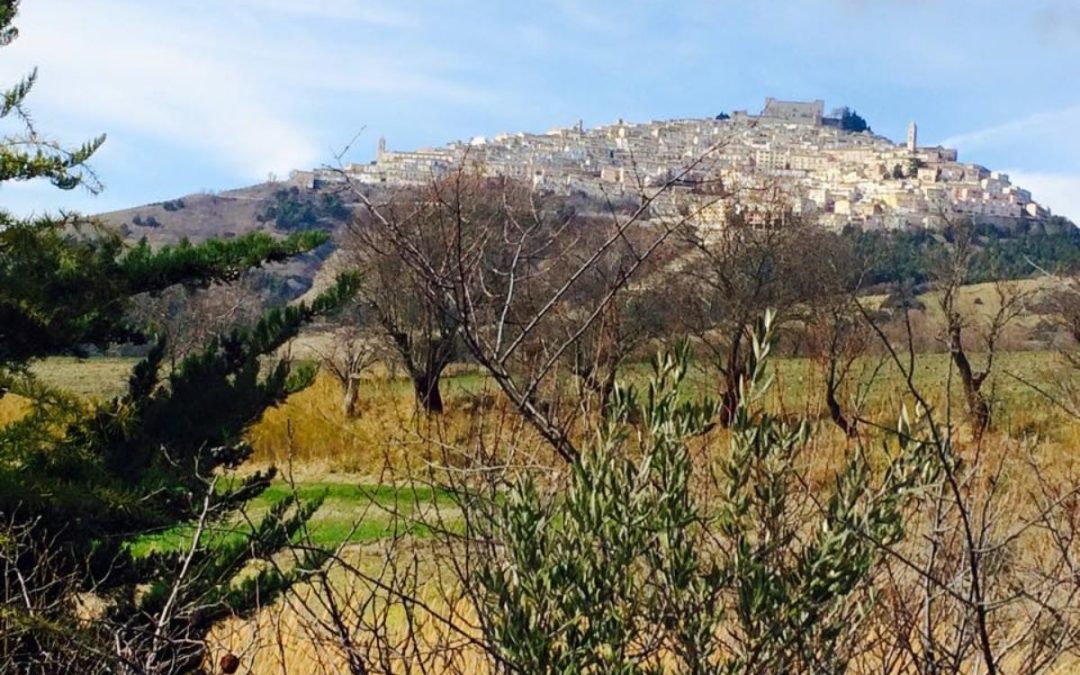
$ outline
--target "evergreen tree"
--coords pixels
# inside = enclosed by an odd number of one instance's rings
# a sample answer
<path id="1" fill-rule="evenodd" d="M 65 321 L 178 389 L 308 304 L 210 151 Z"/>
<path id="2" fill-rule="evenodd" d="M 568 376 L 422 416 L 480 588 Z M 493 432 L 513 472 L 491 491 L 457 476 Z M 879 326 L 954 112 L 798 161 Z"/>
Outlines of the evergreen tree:
<path id="1" fill-rule="evenodd" d="M 849 107 L 845 106 L 836 110 L 832 113 L 832 117 L 839 120 L 840 128 L 846 131 L 857 133 L 871 130 L 868 124 L 864 118 Z"/>
<path id="2" fill-rule="evenodd" d="M 312 303 L 273 310 L 255 325 L 214 340 L 166 374 L 162 372 L 163 343 L 156 344 L 133 371 L 125 394 L 107 403 L 88 404 L 43 386 L 27 367 L 34 359 L 57 354 L 80 354 L 90 347 L 146 339 L 127 317 L 128 301 L 134 294 L 158 292 L 176 284 L 201 285 L 234 279 L 245 269 L 311 249 L 327 240 L 324 233 L 305 232 L 281 241 L 262 234 L 195 245 L 187 243 L 154 251 L 145 241 L 131 247 L 101 225 L 75 216 L 23 220 L 0 210 L 0 397 L 18 393 L 30 401 L 28 414 L 0 429 L 0 672 L 194 672 L 205 659 L 204 636 L 220 617 L 242 615 L 269 601 L 323 562 L 318 551 L 306 554 L 289 570 L 267 563 L 286 546 L 319 505 L 287 499 L 274 505 L 260 520 L 242 528 L 239 513 L 276 477 L 273 469 L 230 480 L 229 473 L 251 454 L 243 435 L 265 410 L 312 381 L 313 371 L 269 356 L 315 316 L 332 312 L 352 294 L 356 280 L 346 276 Z M 4 93 L 0 117 L 17 116 L 25 130 L 0 142 L 0 182 L 42 178 L 62 189 L 101 188 L 87 162 L 105 139 L 101 136 L 72 150 L 40 137 L 23 107 L 37 75 L 33 73 Z M 188 533 L 183 549 L 135 557 L 129 545 L 140 535 L 178 529 Z M 0 0 L 0 47 L 14 40 L 17 0 Z"/>

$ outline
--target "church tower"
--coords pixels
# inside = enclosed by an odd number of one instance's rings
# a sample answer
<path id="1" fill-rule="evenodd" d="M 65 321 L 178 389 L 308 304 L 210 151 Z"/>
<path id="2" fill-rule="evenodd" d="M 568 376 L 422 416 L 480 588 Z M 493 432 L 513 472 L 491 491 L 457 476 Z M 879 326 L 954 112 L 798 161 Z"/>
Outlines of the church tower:
<path id="1" fill-rule="evenodd" d="M 385 137 L 380 137 L 378 141 L 376 160 L 381 161 L 383 157 L 386 152 L 386 141 Z"/>
<path id="2" fill-rule="evenodd" d="M 907 138 L 907 147 L 910 152 L 914 153 L 917 149 L 917 124 L 913 121 L 909 123 Z"/>

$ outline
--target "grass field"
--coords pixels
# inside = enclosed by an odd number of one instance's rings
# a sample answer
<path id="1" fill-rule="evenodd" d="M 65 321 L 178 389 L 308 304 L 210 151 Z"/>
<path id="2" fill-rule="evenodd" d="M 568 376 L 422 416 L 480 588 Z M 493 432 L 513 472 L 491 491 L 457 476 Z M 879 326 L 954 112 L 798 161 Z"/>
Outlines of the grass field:
<path id="1" fill-rule="evenodd" d="M 448 520 L 453 507 L 448 497 L 429 488 L 364 484 L 344 479 L 334 482 L 313 480 L 290 485 L 284 481 L 277 481 L 250 503 L 245 515 L 256 523 L 273 504 L 294 494 L 302 501 L 322 499 L 322 505 L 309 524 L 311 542 L 320 546 L 335 547 L 342 544 L 362 544 L 390 536 L 404 536 L 425 537 L 428 533 L 424 527 L 416 526 L 402 531 L 400 523 L 412 518 L 425 509 L 440 509 Z M 181 550 L 189 546 L 194 527 L 171 530 L 157 534 L 143 536 L 131 543 L 130 549 L 135 556 L 142 556 L 155 551 Z M 226 537 L 241 536 L 246 529 L 243 521 L 222 525 L 212 534 Z"/>
<path id="2" fill-rule="evenodd" d="M 97 357 L 85 359 L 78 359 L 71 357 L 55 357 L 36 362 L 31 367 L 32 372 L 45 383 L 86 398 L 101 400 L 116 396 L 123 393 L 127 379 L 138 359 L 128 358 Z"/>
<path id="3" fill-rule="evenodd" d="M 295 492 L 301 500 L 324 499 L 310 524 L 311 541 L 326 547 L 344 546 L 340 554 L 358 568 L 375 573 L 386 561 L 381 552 L 400 541 L 413 550 L 423 550 L 420 577 L 435 578 L 441 573 L 430 550 L 440 542 L 424 524 L 435 520 L 455 530 L 463 521 L 453 496 L 409 480 L 435 465 L 467 465 L 478 440 L 490 437 L 493 443 L 527 443 L 536 439 L 507 439 L 503 424 L 516 419 L 490 380 L 471 368 L 459 366 L 443 382 L 446 413 L 433 419 L 417 411 L 409 381 L 375 376 L 362 383 L 361 417 L 347 420 L 341 410 L 339 385 L 328 376 L 319 376 L 313 386 L 268 411 L 248 436 L 255 450 L 254 467 L 273 464 L 287 469 L 295 482 L 278 481 L 250 504 L 246 515 L 256 522 L 273 504 Z M 1004 527 L 1030 517 L 1035 504 L 1028 496 L 1032 466 L 1037 465 L 1067 490 L 1080 472 L 1080 460 L 1074 451 L 1080 436 L 1080 425 L 1017 377 L 1052 391 L 1063 377 L 1076 378 L 1075 372 L 1063 369 L 1060 354 L 1047 351 L 999 353 L 994 377 L 986 384 L 995 402 L 995 426 L 982 461 L 1003 465 L 1003 504 L 1009 504 Z M 303 608 L 279 602 L 254 616 L 222 622 L 210 640 L 213 653 L 239 653 L 255 672 L 309 672 L 316 661 L 329 673 L 340 666 L 334 652 L 312 639 Z M 810 359 L 788 358 L 773 361 L 774 386 L 769 405 L 779 412 L 817 420 L 818 432 L 806 456 L 809 483 L 828 486 L 835 478 L 834 469 L 852 446 L 824 415 L 821 366 Z M 134 361 L 122 359 L 51 359 L 35 365 L 35 371 L 45 382 L 93 400 L 120 394 Z M 902 405 L 912 404 L 903 376 L 892 363 L 867 356 L 857 364 L 846 396 L 861 400 L 861 413 L 890 427 Z M 914 383 L 942 413 L 948 392 L 958 416 L 964 405 L 947 353 L 926 353 L 917 356 Z M 129 543 L 134 554 L 181 549 L 190 543 L 190 527 L 144 536 Z M 719 379 L 700 368 L 692 372 L 687 393 L 691 396 L 716 395 Z M 337 593 L 366 592 L 337 566 L 331 577 Z M 0 423 L 17 418 L 24 407 L 13 395 L 0 399 Z M 718 430 L 700 442 L 703 450 L 713 457 L 727 448 L 725 432 Z M 240 537 L 244 522 L 224 523 L 214 535 Z M 642 380 L 648 367 L 636 363 L 623 374 L 630 381 Z M 402 624 L 396 608 L 389 628 L 396 631 Z M 484 659 L 469 653 L 479 667 Z M 305 585 L 298 594 L 314 592 Z"/>
<path id="4" fill-rule="evenodd" d="M 449 506 L 445 497 L 420 489 L 393 486 L 406 468 L 425 462 L 434 436 L 447 446 L 464 445 L 478 432 L 473 420 L 480 401 L 497 399 L 494 384 L 475 370 L 459 367 L 445 378 L 443 386 L 448 412 L 436 422 L 417 412 L 408 380 L 369 379 L 362 390 L 362 416 L 347 420 L 340 410 L 340 390 L 335 380 L 321 375 L 313 386 L 271 410 L 249 435 L 255 450 L 253 466 L 290 466 L 300 499 L 322 496 L 325 501 L 312 522 L 312 536 L 318 544 L 363 543 L 390 535 L 394 509 L 407 516 L 415 508 Z M 1060 357 L 1054 352 L 1014 352 L 1001 354 L 989 387 L 998 404 L 994 421 L 999 432 L 1012 438 L 1035 435 L 1052 445 L 1063 445 L 1075 438 L 1076 430 L 1070 419 L 1012 374 L 1045 387 L 1052 387 Z M 821 420 L 819 434 L 828 446 L 843 442 L 823 414 L 820 366 L 810 359 L 787 358 L 775 360 L 771 405 L 780 411 Z M 88 398 L 99 399 L 120 394 L 135 360 L 108 358 L 80 360 L 60 357 L 35 364 L 34 371 L 45 382 Z M 884 421 L 894 419 L 902 405 L 911 403 L 903 376 L 894 365 L 877 357 L 866 357 L 856 367 L 849 396 L 861 398 L 864 415 Z M 943 403 L 951 372 L 949 355 L 938 353 L 918 356 L 914 381 L 938 406 Z M 144 537 L 132 543 L 133 552 L 140 553 L 182 545 L 190 533 L 180 530 Z M 294 488 L 279 481 L 252 503 L 250 515 L 255 519 Z M 699 369 L 690 376 L 690 395 L 716 395 L 717 377 Z M 24 408 L 15 396 L 0 400 L 0 423 L 17 417 Z M 648 366 L 639 363 L 627 369 L 625 376 L 632 381 L 644 376 Z M 957 382 L 952 385 L 952 402 L 959 415 L 964 403 Z"/>
<path id="5" fill-rule="evenodd" d="M 436 423 L 417 412 L 410 383 L 404 379 L 367 378 L 361 388 L 361 417 L 347 420 L 340 408 L 341 392 L 334 379 L 320 374 L 313 386 L 266 413 L 250 434 L 256 466 L 292 464 L 296 475 L 309 482 L 335 475 L 358 477 L 368 483 L 380 482 L 388 463 L 407 463 L 409 453 L 435 431 L 446 444 L 463 443 L 476 431 L 469 420 L 480 406 L 490 406 L 499 395 L 493 382 L 474 369 L 461 365 L 450 371 L 442 383 L 447 413 Z M 1069 432 L 1069 419 L 1026 382 L 1051 390 L 1063 375 L 1061 356 L 1049 350 L 999 353 L 993 375 L 984 386 L 996 402 L 995 423 L 999 430 L 1013 436 L 1034 433 L 1056 441 Z M 88 359 L 56 358 L 34 364 L 33 371 L 46 383 L 89 399 L 104 399 L 122 393 L 135 359 L 101 358 Z M 893 417 L 910 400 L 904 377 L 894 364 L 881 357 L 863 357 L 852 371 L 845 404 L 859 400 L 864 415 L 879 418 Z M 822 370 L 815 361 L 803 358 L 774 359 L 772 405 L 782 412 L 823 419 Z M 963 396 L 946 353 L 926 353 L 917 356 L 914 383 L 934 404 L 943 405 L 948 390 L 957 415 L 963 408 Z M 719 377 L 704 369 L 695 369 L 690 377 L 688 394 L 698 396 L 718 394 Z M 0 424 L 18 417 L 26 408 L 16 396 L 0 398 Z M 643 363 L 626 367 L 623 377 L 632 381 L 643 377 L 649 367 Z M 972 357 L 976 367 L 982 363 L 980 354 Z"/>
<path id="6" fill-rule="evenodd" d="M 259 464 L 282 464 L 292 458 L 306 474 L 335 472 L 378 475 L 390 464 L 405 465 L 412 448 L 422 448 L 425 438 L 437 433 L 446 444 L 465 443 L 476 430 L 472 425 L 472 415 L 481 401 L 501 400 L 494 383 L 475 372 L 463 372 L 443 382 L 447 412 L 437 423 L 417 414 L 408 382 L 370 380 L 362 390 L 362 413 L 359 419 L 347 420 L 340 410 L 340 389 L 329 377 L 320 377 L 312 387 L 267 413 L 250 434 Z M 1060 440 L 1070 432 L 1067 417 L 1017 377 L 1052 389 L 1061 357 L 1053 352 L 1014 352 L 999 354 L 994 376 L 983 386 L 998 403 L 994 414 L 999 430 L 1014 435 L 1037 433 L 1052 440 Z M 883 420 L 893 420 L 904 404 L 912 404 L 903 375 L 891 362 L 868 356 L 856 365 L 846 395 L 860 401 L 863 415 Z M 781 412 L 822 420 L 825 433 L 831 431 L 825 417 L 821 367 L 811 359 L 776 359 L 771 404 Z M 956 415 L 962 414 L 963 399 L 959 381 L 950 381 L 951 363 L 946 353 L 921 354 L 916 361 L 914 383 L 932 402 L 942 407 L 948 390 Z M 720 382 L 716 374 L 700 369 L 691 374 L 688 395 L 718 395 Z M 644 376 L 648 366 L 640 364 L 627 368 L 624 377 L 632 381 Z"/>

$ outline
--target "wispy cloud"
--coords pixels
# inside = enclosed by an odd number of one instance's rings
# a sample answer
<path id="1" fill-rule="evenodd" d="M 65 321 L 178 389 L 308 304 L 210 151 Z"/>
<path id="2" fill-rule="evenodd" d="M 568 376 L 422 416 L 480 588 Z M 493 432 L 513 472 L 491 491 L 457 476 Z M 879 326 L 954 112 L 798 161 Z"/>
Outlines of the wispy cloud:
<path id="1" fill-rule="evenodd" d="M 77 114 L 95 132 L 103 130 L 115 136 L 133 133 L 209 157 L 249 181 L 326 161 L 325 132 L 314 120 L 318 106 L 327 95 L 373 100 L 380 96 L 482 105 L 493 101 L 486 91 L 450 75 L 455 59 L 421 43 L 408 52 L 389 49 L 383 33 L 415 30 L 415 15 L 387 5 L 351 0 L 319 0 L 301 3 L 283 0 L 235 0 L 227 5 L 186 0 L 168 4 L 109 0 L 93 3 L 69 3 L 62 0 L 40 0 L 27 4 L 19 19 L 24 35 L 4 55 L 15 74 L 39 65 L 42 75 L 32 101 L 36 111 Z M 332 25 L 305 23 L 333 19 Z M 160 172 L 168 168 L 151 161 Z"/>
<path id="2" fill-rule="evenodd" d="M 52 0 L 41 0 L 24 10 L 24 37 L 11 48 L 11 62 L 20 62 L 22 70 L 38 64 L 42 75 L 32 101 L 35 107 L 64 112 L 76 109 L 87 122 L 111 134 L 136 133 L 210 153 L 246 176 L 282 169 L 294 161 L 307 161 L 315 158 L 315 148 L 303 127 L 273 104 L 273 98 L 252 71 L 223 54 L 233 48 L 223 35 L 179 13 L 133 9 L 124 3 L 108 2 L 85 8 Z"/>
<path id="3" fill-rule="evenodd" d="M 1031 191 L 1035 199 L 1058 215 L 1063 215 L 1076 223 L 1080 223 L 1080 173 L 1073 174 L 1059 173 L 1031 172 L 1020 170 L 1012 170 L 1007 172 L 1013 182 Z"/>
<path id="4" fill-rule="evenodd" d="M 967 132 L 944 139 L 941 143 L 945 146 L 966 149 L 975 149 L 1006 141 L 1014 141 L 1020 138 L 1051 133 L 1066 133 L 1071 137 L 1080 126 L 1080 104 L 1059 110 L 1039 112 L 999 124 Z"/>
<path id="5" fill-rule="evenodd" d="M 1074 152 L 1080 151 L 1080 103 L 1055 110 L 1040 111 L 1011 120 L 962 133 L 943 140 L 942 145 L 959 149 L 964 157 L 1007 157 L 1016 168 L 1007 171 L 1014 183 L 1031 191 L 1034 199 L 1059 214 L 1080 222 L 1080 173 L 1075 170 Z M 1062 158 L 1056 164 L 1052 161 L 1054 157 Z"/>
<path id="6" fill-rule="evenodd" d="M 1074 40 L 1080 33 L 1080 7 L 1072 0 L 1056 0 L 1032 12 L 1032 18 L 1037 36 L 1050 44 L 1065 46 L 1075 46 Z"/>

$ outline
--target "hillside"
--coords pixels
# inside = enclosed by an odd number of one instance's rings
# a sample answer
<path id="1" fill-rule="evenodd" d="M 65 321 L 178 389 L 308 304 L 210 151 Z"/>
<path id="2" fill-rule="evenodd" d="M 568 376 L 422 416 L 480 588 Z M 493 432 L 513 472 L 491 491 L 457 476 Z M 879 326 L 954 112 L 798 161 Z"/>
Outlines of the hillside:
<path id="1" fill-rule="evenodd" d="M 216 193 L 197 193 L 168 200 L 100 214 L 98 218 L 119 230 L 128 240 L 135 241 L 145 238 L 151 245 L 158 246 L 175 244 L 185 239 L 196 243 L 211 238 L 228 239 L 257 231 L 280 235 L 287 233 L 272 220 L 260 222 L 259 218 L 274 201 L 275 193 L 284 188 L 280 183 L 262 183 L 253 186 Z M 267 276 L 264 285 L 268 302 L 292 300 L 309 289 L 320 266 L 332 249 L 328 246 L 285 262 L 266 267 Z M 302 191 L 300 199 L 315 199 L 318 195 L 313 191 Z"/>
<path id="2" fill-rule="evenodd" d="M 217 193 L 200 193 L 183 196 L 170 201 L 147 204 L 126 209 L 99 214 L 99 218 L 119 229 L 127 236 L 133 239 L 145 238 L 153 245 L 174 244 L 183 238 L 199 241 L 212 237 L 227 238 L 267 228 L 255 218 L 276 188 L 274 184 L 264 183 L 244 188 Z"/>
<path id="3" fill-rule="evenodd" d="M 911 125 L 906 143 L 899 144 L 873 133 L 862 119 L 856 128 L 842 118 L 825 117 L 822 101 L 799 103 L 769 99 L 759 115 L 739 111 L 715 117 L 631 124 L 620 120 L 612 126 L 556 128 L 542 134 L 505 134 L 416 151 L 390 151 L 381 139 L 377 159 L 370 164 L 345 166 L 344 171 L 294 171 L 289 180 L 216 193 L 201 193 L 100 215 L 132 240 L 145 238 L 154 246 L 218 236 L 226 239 L 254 231 L 282 233 L 309 228 L 335 230 L 349 219 L 349 205 L 341 199 L 343 181 L 374 191 L 418 185 L 468 164 L 486 175 L 522 180 L 538 189 L 565 195 L 579 212 L 639 202 L 643 190 L 655 198 L 646 217 L 663 218 L 695 200 L 716 200 L 711 187 L 718 184 L 728 191 L 764 185 L 780 187 L 792 212 L 836 232 L 854 230 L 861 256 L 878 259 L 867 281 L 868 288 L 901 282 L 926 283 L 930 259 L 948 242 L 947 231 L 960 221 L 974 221 L 980 228 L 981 257 L 970 281 L 1031 276 L 1038 270 L 1060 271 L 1080 266 L 1080 240 L 1072 223 L 1053 215 L 1005 174 L 959 160 L 955 149 L 919 146 L 917 125 Z M 331 246 L 271 271 L 286 287 L 274 297 L 292 300 L 320 283 L 319 267 L 332 250 Z M 730 209 L 703 205 L 698 216 L 706 226 L 724 227 Z M 694 170 L 679 174 L 690 163 Z"/>

